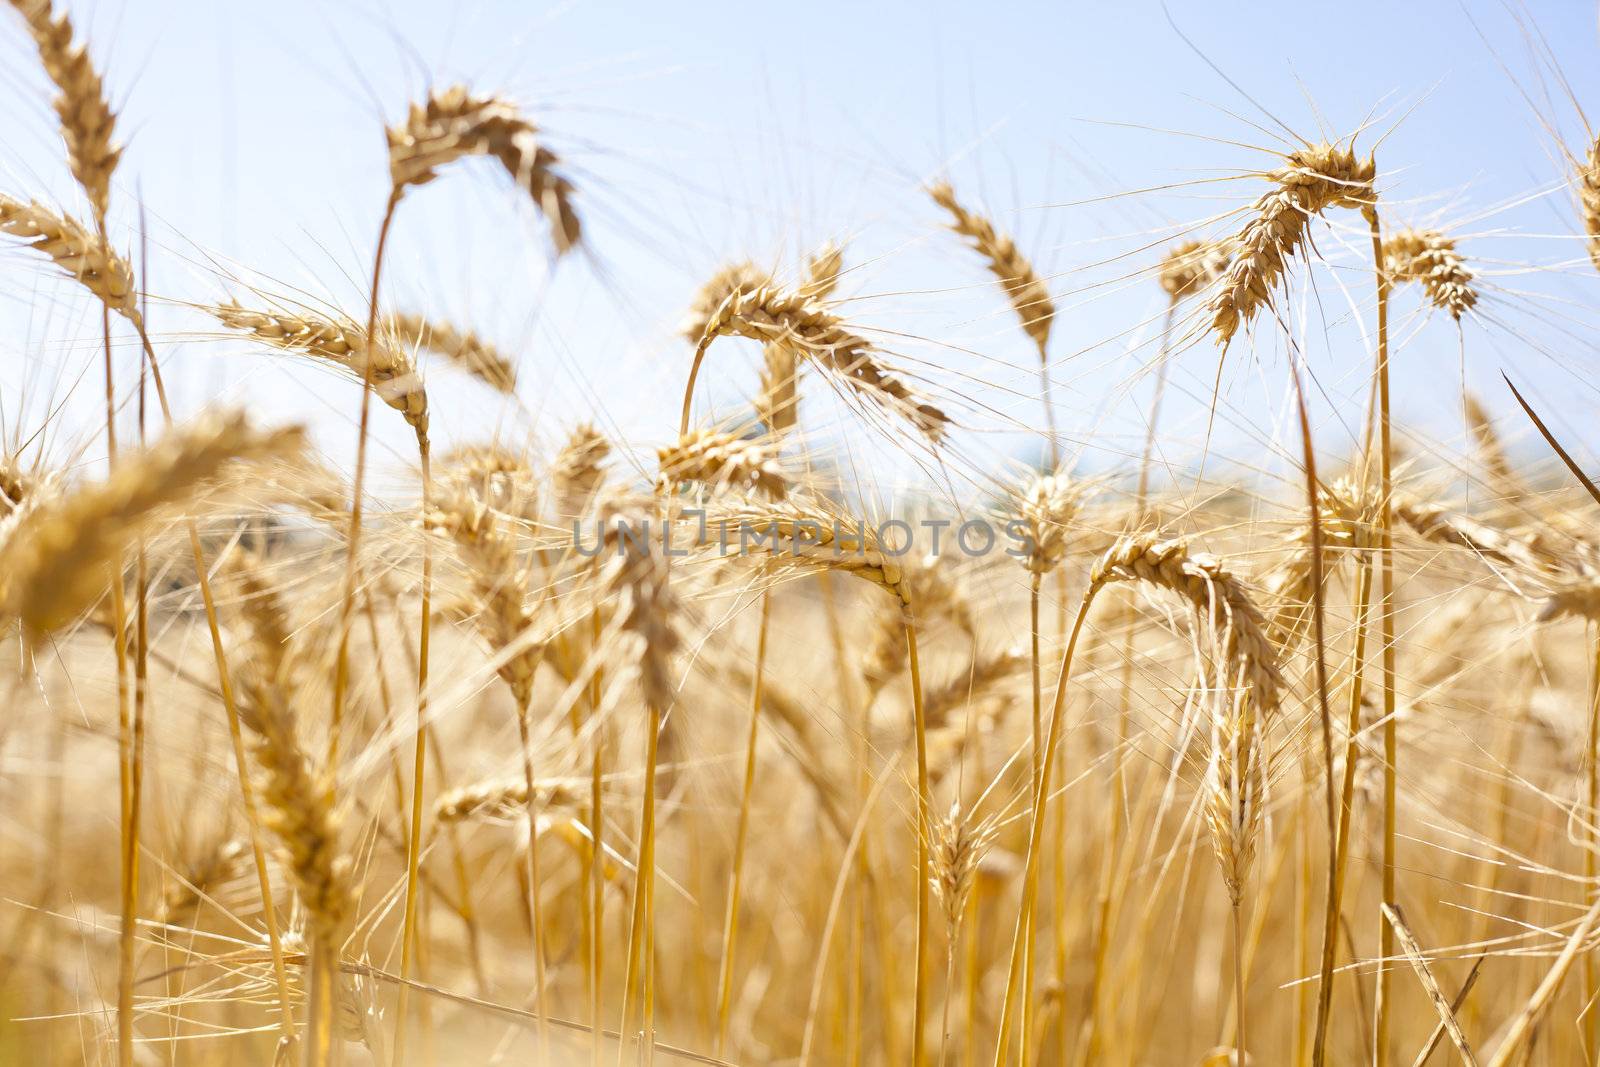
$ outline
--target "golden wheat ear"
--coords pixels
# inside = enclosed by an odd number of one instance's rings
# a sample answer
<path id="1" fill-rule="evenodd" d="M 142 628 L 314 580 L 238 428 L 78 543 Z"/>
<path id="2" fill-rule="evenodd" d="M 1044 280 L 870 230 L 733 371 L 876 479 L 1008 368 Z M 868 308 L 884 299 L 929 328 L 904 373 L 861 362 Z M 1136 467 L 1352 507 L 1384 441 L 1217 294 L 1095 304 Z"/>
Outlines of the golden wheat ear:
<path id="1" fill-rule="evenodd" d="M 696 428 L 673 444 L 658 450 L 659 482 L 669 488 L 683 482 L 700 482 L 717 489 L 740 490 L 756 490 L 771 499 L 782 499 L 788 492 L 792 483 L 777 463 L 778 446 L 775 442 L 747 438 L 731 433 Z"/>
<path id="2" fill-rule="evenodd" d="M 165 508 L 180 508 L 195 498 L 236 460 L 294 459 L 304 448 L 305 438 L 299 427 L 265 432 L 253 429 L 241 414 L 204 418 L 169 434 L 148 449 L 124 457 L 106 480 L 83 485 L 26 511 L 0 550 L 0 573 L 4 574 L 0 613 L 20 619 L 28 632 L 37 636 L 62 627 L 82 614 L 107 585 L 106 566 L 158 519 Z"/>
<path id="3" fill-rule="evenodd" d="M 793 348 L 796 364 L 807 359 L 832 375 L 859 398 L 887 412 L 905 419 L 936 445 L 942 441 L 953 423 L 948 415 L 912 389 L 882 362 L 870 342 L 850 329 L 836 314 L 806 299 L 800 291 L 785 292 L 768 286 L 748 291 L 734 291 L 708 320 L 697 347 L 696 363 L 717 336 L 738 336 Z"/>
<path id="4" fill-rule="evenodd" d="M 928 187 L 929 196 L 951 216 L 949 227 L 953 232 L 970 240 L 996 278 L 1021 322 L 1024 331 L 1038 348 L 1041 359 L 1045 359 L 1056 309 L 1047 285 L 1028 259 L 1022 255 L 1011 237 L 999 232 L 990 218 L 963 206 L 948 183 L 940 182 Z"/>
<path id="5" fill-rule="evenodd" d="M 1162 289 L 1175 301 L 1201 291 L 1224 274 L 1229 264 L 1228 242 L 1193 239 L 1178 243 L 1168 250 L 1157 270 L 1157 278 Z"/>
<path id="6" fill-rule="evenodd" d="M 388 317 L 380 327 L 380 336 L 385 334 L 400 347 L 420 347 L 445 358 L 467 373 L 499 392 L 513 394 L 516 388 L 516 372 L 513 363 L 493 345 L 472 331 L 460 329 L 448 322 L 428 319 L 416 314 L 398 313 Z"/>
<path id="7" fill-rule="evenodd" d="M 1588 240 L 1587 244 L 1590 257 L 1596 269 L 1600 271 L 1600 138 L 1597 138 L 1587 155 L 1584 165 L 1580 167 L 1577 175 L 1580 210 Z"/>
<path id="8" fill-rule="evenodd" d="M 1374 201 L 1375 162 L 1359 159 L 1351 148 L 1321 143 L 1288 154 L 1284 165 L 1266 175 L 1277 187 L 1259 198 L 1251 209 L 1251 219 L 1229 244 L 1233 259 L 1208 305 L 1212 328 L 1223 345 L 1230 341 L 1241 325 L 1247 325 L 1262 308 L 1269 306 L 1292 258 L 1304 245 L 1311 219 L 1334 207 L 1365 207 Z"/>
<path id="9" fill-rule="evenodd" d="M 1395 282 L 1412 282 L 1421 285 L 1430 303 L 1458 320 L 1478 303 L 1478 294 L 1474 284 L 1475 276 L 1458 253 L 1453 239 L 1435 230 L 1402 230 L 1387 237 L 1382 245 L 1384 268 Z"/>
<path id="10" fill-rule="evenodd" d="M 55 12 L 49 0 L 11 0 L 12 6 L 21 13 L 36 44 L 44 69 L 58 90 L 55 107 L 66 144 L 72 173 L 87 195 L 97 220 L 103 221 L 109 206 L 110 180 L 122 153 L 113 143 L 115 116 L 105 98 L 102 82 L 83 44 L 74 42 L 74 30 L 68 14 Z"/>
<path id="11" fill-rule="evenodd" d="M 0 231 L 27 242 L 29 247 L 49 257 L 62 271 L 85 287 L 109 308 L 138 327 L 141 323 L 131 265 L 103 238 L 71 217 L 51 210 L 36 201 L 25 202 L 0 193 Z"/>
<path id="12" fill-rule="evenodd" d="M 560 159 L 540 142 L 538 128 L 507 101 L 491 96 L 476 96 L 460 85 L 432 93 L 425 102 L 412 104 L 406 120 L 388 130 L 391 179 L 397 197 L 408 188 L 434 181 L 439 168 L 466 156 L 487 155 L 497 159 L 521 189 L 525 190 L 549 223 L 552 243 L 558 256 L 578 246 L 583 230 L 572 202 L 573 186 L 558 170 Z"/>
<path id="13" fill-rule="evenodd" d="M 427 393 L 411 355 L 403 349 L 382 341 L 371 345 L 365 331 L 352 321 L 320 318 L 308 312 L 262 311 L 245 308 L 234 301 L 206 309 L 225 326 L 248 336 L 272 348 L 313 357 L 334 364 L 357 379 L 370 382 L 373 390 L 385 404 L 402 414 L 417 436 L 419 445 L 427 446 L 430 421 Z"/>

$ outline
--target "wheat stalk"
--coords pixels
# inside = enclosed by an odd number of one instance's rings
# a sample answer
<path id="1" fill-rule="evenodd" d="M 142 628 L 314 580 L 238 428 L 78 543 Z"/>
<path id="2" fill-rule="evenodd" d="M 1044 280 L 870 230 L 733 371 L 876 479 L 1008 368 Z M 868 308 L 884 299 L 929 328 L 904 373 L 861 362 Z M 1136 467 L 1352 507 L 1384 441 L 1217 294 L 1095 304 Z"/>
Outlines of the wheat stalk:
<path id="1" fill-rule="evenodd" d="M 629 1034 L 630 1005 L 635 975 L 642 972 L 642 1037 L 647 1063 L 654 1045 L 656 832 L 655 798 L 659 736 L 666 711 L 674 703 L 675 693 L 671 670 L 672 659 L 683 644 L 677 627 L 678 599 L 669 582 L 666 560 L 648 549 L 641 551 L 619 543 L 622 550 L 607 566 L 603 581 L 605 596 L 619 603 L 617 625 L 634 646 L 639 688 L 647 711 L 643 793 L 640 815 L 638 876 L 634 892 L 624 988 L 623 1021 L 619 1033 Z"/>

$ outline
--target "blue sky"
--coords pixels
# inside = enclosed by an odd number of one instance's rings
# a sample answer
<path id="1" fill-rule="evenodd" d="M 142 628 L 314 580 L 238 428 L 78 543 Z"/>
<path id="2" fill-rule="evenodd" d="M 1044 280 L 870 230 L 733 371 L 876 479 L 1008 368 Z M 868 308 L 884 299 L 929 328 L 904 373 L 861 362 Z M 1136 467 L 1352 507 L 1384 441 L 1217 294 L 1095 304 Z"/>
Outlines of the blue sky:
<path id="1" fill-rule="evenodd" d="M 189 302 L 259 291 L 359 311 L 386 180 L 382 128 L 430 85 L 460 81 L 515 97 L 542 124 L 580 189 L 591 249 L 551 270 L 537 217 L 489 168 L 468 168 L 417 192 L 401 207 L 386 300 L 469 323 L 518 356 L 524 383 L 514 406 L 435 367 L 428 378 L 439 436 L 449 443 L 499 434 L 550 441 L 586 413 L 645 446 L 671 435 L 689 349 L 674 329 L 693 287 L 725 260 L 745 255 L 792 275 L 803 254 L 831 237 L 848 244 L 844 313 L 867 326 L 962 413 L 961 447 L 978 463 L 1028 454 L 1038 418 L 1032 352 L 975 258 L 946 233 L 918 185 L 940 173 L 1012 231 L 1061 296 L 1052 354 L 1059 421 L 1090 469 L 1126 463 L 1142 436 L 1161 295 L 1146 271 L 1170 239 L 1192 225 L 1218 235 L 1263 187 L 1256 180 L 1208 181 L 1269 165 L 1278 119 L 1305 137 L 1348 132 L 1372 115 L 1385 213 L 1394 221 L 1447 223 L 1486 276 L 1483 315 L 1459 337 L 1449 319 L 1421 314 L 1415 293 L 1396 294 L 1396 397 L 1415 446 L 1458 448 L 1461 368 L 1498 410 L 1507 411 L 1497 370 L 1513 369 L 1570 432 L 1593 446 L 1596 278 L 1584 255 L 1555 135 L 1584 144 L 1579 115 L 1551 82 L 1552 59 L 1600 122 L 1595 6 L 1538 2 L 1515 18 L 1501 5 L 1345 3 L 1334 18 L 1268 3 L 1170 5 L 1187 45 L 1158 4 L 916 4 L 284 3 L 97 0 L 67 4 L 106 74 L 128 147 L 115 195 L 114 224 L 131 245 L 138 199 L 146 205 L 153 291 Z M 13 248 L 0 252 L 0 403 L 14 436 L 48 395 L 91 427 L 98 381 L 88 370 L 99 319 Z M 1357 432 L 1369 361 L 1372 293 L 1354 213 L 1316 237 L 1327 265 L 1294 290 L 1287 312 L 1317 375 L 1319 440 L 1337 454 Z M 179 306 L 158 306 L 155 325 L 184 404 L 219 394 L 311 423 L 330 448 L 344 449 L 354 417 L 355 390 L 320 371 L 256 357 Z M 1284 433 L 1284 344 L 1263 330 L 1254 349 L 1231 352 L 1214 423 L 1208 409 L 1217 353 L 1207 341 L 1180 353 L 1162 426 L 1175 465 L 1197 457 L 1207 425 L 1221 460 L 1265 468 Z M 82 209 L 63 167 L 45 85 L 18 19 L 0 19 L 0 188 Z M 738 343 L 714 350 L 697 409 L 705 418 L 733 416 L 755 384 L 752 353 Z M 846 462 L 885 472 L 885 448 L 813 386 L 805 416 Z M 403 425 L 383 425 L 384 454 L 398 466 L 407 454 Z"/>

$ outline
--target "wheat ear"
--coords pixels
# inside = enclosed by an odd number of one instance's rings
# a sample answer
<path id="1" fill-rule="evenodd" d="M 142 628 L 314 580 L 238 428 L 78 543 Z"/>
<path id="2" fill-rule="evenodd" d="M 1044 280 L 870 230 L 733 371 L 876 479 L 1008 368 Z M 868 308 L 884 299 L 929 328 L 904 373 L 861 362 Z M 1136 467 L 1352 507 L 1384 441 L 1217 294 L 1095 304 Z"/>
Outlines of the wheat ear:
<path id="1" fill-rule="evenodd" d="M 528 903 L 533 936 L 535 982 L 534 1005 L 542 1021 L 546 1010 L 546 977 L 538 841 L 538 811 L 530 716 L 534 680 L 544 650 L 533 637 L 534 616 L 527 605 L 527 568 L 521 560 L 513 537 L 500 527 L 493 512 L 471 494 L 461 494 L 428 515 L 428 526 L 449 534 L 471 577 L 480 605 L 476 615 L 479 628 L 499 663 L 498 672 L 512 693 L 515 702 L 524 777 L 524 805 L 529 836 L 527 856 Z M 540 1043 L 548 1044 L 548 1028 L 540 1021 Z"/>
<path id="2" fill-rule="evenodd" d="M 1587 243 L 1589 255 L 1597 270 L 1600 270 L 1600 137 L 1597 137 L 1587 154 L 1585 161 L 1578 169 L 1578 195 L 1583 224 L 1588 238 Z"/>
<path id="3" fill-rule="evenodd" d="M 1458 320 L 1478 303 L 1478 293 L 1474 284 L 1475 276 L 1458 253 L 1453 239 L 1435 230 L 1402 230 L 1390 235 L 1383 243 L 1383 265 L 1396 282 L 1413 282 L 1421 285 L 1429 301 Z"/>
<path id="4" fill-rule="evenodd" d="M 386 317 L 379 336 L 386 334 L 404 346 L 420 347 L 445 358 L 499 392 L 513 394 L 516 388 L 516 372 L 513 363 L 493 345 L 470 330 L 462 330 L 447 322 L 428 318 L 412 313 L 397 313 Z"/>
<path id="5" fill-rule="evenodd" d="M 680 432 L 686 432 L 695 379 L 705 351 L 718 336 L 737 335 L 772 344 L 793 345 L 797 360 L 806 359 L 816 362 L 867 402 L 905 418 L 934 443 L 941 441 L 951 422 L 947 414 L 921 397 L 877 359 L 873 345 L 847 327 L 839 317 L 795 292 L 786 293 L 771 287 L 736 292 L 727 299 L 709 319 L 697 345 L 686 390 Z"/>
<path id="6" fill-rule="evenodd" d="M 1248 324 L 1261 309 L 1269 305 L 1291 259 L 1306 241 L 1310 218 L 1337 206 L 1359 206 L 1372 201 L 1375 166 L 1372 160 L 1360 161 L 1349 148 L 1323 143 L 1289 153 L 1285 165 L 1265 175 L 1278 187 L 1259 198 L 1251 208 L 1251 219 L 1230 245 L 1233 259 L 1208 305 L 1214 331 L 1225 345 L 1242 324 Z"/>
<path id="7" fill-rule="evenodd" d="M 1527 489 L 1516 473 L 1494 421 L 1493 417 L 1474 394 L 1467 392 L 1464 397 L 1464 416 L 1477 448 L 1488 482 L 1496 497 L 1496 504 L 1502 507 L 1511 506 L 1527 498 Z"/>
<path id="8" fill-rule="evenodd" d="M 781 499 L 789 491 L 790 481 L 777 463 L 776 444 L 725 432 L 698 429 L 680 437 L 674 444 L 658 450 L 659 483 L 669 488 L 683 482 L 701 482 L 718 489 L 741 491 L 755 490 L 773 499 Z"/>
<path id="9" fill-rule="evenodd" d="M 843 270 L 843 247 L 829 240 L 807 258 L 805 279 L 800 291 L 811 301 L 826 301 L 836 288 Z"/>
<path id="10" fill-rule="evenodd" d="M 948 182 L 938 182 L 928 187 L 929 196 L 951 216 L 950 230 L 970 240 L 1000 284 L 1021 322 L 1024 331 L 1038 348 L 1041 360 L 1045 359 L 1056 309 L 1047 285 L 1009 235 L 999 232 L 989 218 L 960 204 Z"/>
<path id="11" fill-rule="evenodd" d="M 271 347 L 329 362 L 359 379 L 370 382 L 369 387 L 389 406 L 402 414 L 421 442 L 427 442 L 430 421 L 427 395 L 412 357 L 403 349 L 387 343 L 368 344 L 368 334 L 353 322 L 323 318 L 304 312 L 246 310 L 235 301 L 208 309 L 223 325 L 247 335 Z"/>
<path id="12" fill-rule="evenodd" d="M 103 84 L 83 44 L 75 42 L 72 23 L 67 13 L 54 11 L 50 0 L 11 0 L 13 6 L 22 14 L 35 41 L 45 71 L 59 91 L 54 104 L 66 144 L 71 171 L 89 199 L 96 218 L 103 220 L 109 206 L 110 180 L 120 158 L 121 149 L 113 144 L 115 117 L 105 97 Z"/>
<path id="13" fill-rule="evenodd" d="M 581 224 L 572 203 L 573 186 L 558 170 L 559 158 L 540 143 L 538 128 L 508 102 L 494 96 L 476 96 L 460 84 L 431 93 L 426 101 L 413 103 L 404 122 L 388 129 L 391 181 L 396 192 L 435 180 L 438 169 L 467 156 L 486 155 L 496 158 L 521 189 L 525 190 L 549 223 L 552 243 L 558 255 L 576 248 L 581 238 Z"/>
<path id="14" fill-rule="evenodd" d="M 968 208 L 958 201 L 951 186 L 945 182 L 938 182 L 928 187 L 929 196 L 951 216 L 950 230 L 970 240 L 998 282 L 1017 315 L 1024 331 L 1037 347 L 1040 363 L 1040 380 L 1049 448 L 1049 465 L 1054 470 L 1060 462 L 1048 368 L 1048 348 L 1056 307 L 1047 285 L 1028 259 L 1019 251 L 1011 237 L 998 231 L 989 218 Z"/>
<path id="15" fill-rule="evenodd" d="M 575 518 L 593 503 L 605 480 L 604 463 L 611 451 L 611 444 L 592 424 L 582 423 L 575 427 L 558 451 L 551 464 L 549 476 L 559 512 L 563 519 Z"/>
<path id="16" fill-rule="evenodd" d="M 1172 301 L 1201 292 L 1225 273 L 1229 264 L 1228 243 L 1201 239 L 1189 239 L 1172 246 L 1165 254 L 1157 270 L 1158 283 Z"/>
<path id="17" fill-rule="evenodd" d="M 434 803 L 434 817 L 438 822 L 447 823 L 515 818 L 525 813 L 531 796 L 538 809 L 544 811 L 554 808 L 578 810 L 585 799 L 586 782 L 574 779 L 537 779 L 531 794 L 525 777 L 494 779 L 470 783 L 441 794 Z"/>
<path id="18" fill-rule="evenodd" d="M 28 632 L 37 637 L 68 624 L 80 615 L 106 583 L 105 566 L 157 519 L 161 509 L 190 502 L 234 460 L 292 459 L 304 445 L 304 434 L 297 428 L 263 432 L 252 429 L 241 414 L 201 419 L 167 435 L 145 451 L 127 454 L 104 481 L 88 484 L 44 502 L 25 513 L 3 546 L 3 600 L 5 613 L 21 620 Z"/>
<path id="19" fill-rule="evenodd" d="M 63 272 L 77 280 L 109 309 L 137 325 L 142 321 L 137 305 L 132 269 L 126 260 L 112 249 L 107 241 L 69 216 L 52 211 L 35 201 L 25 202 L 0 193 L 0 231 L 28 242 L 29 247 L 49 257 Z"/>

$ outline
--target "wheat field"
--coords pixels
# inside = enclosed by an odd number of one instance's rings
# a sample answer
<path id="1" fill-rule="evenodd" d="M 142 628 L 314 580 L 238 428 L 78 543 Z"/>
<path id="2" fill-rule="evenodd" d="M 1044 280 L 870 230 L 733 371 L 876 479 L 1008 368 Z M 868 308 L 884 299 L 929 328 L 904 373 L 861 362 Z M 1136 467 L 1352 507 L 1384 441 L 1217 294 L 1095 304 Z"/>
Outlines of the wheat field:
<path id="1" fill-rule="evenodd" d="M 0 1063 L 235 1064 L 1347 1065 L 1600 1063 L 1600 506 L 1593 422 L 1549 417 L 1543 362 L 1592 382 L 1600 256 L 1600 145 L 1532 19 L 1516 21 L 1536 72 L 1502 72 L 1529 100 L 1552 147 L 1537 185 L 1538 261 L 1497 253 L 1498 217 L 1408 186 L 1388 132 L 1424 117 L 1393 107 L 1317 136 L 1230 118 L 1254 154 L 1220 133 L 1195 149 L 1197 165 L 1249 164 L 1192 178 L 1194 217 L 1126 232 L 1069 266 L 938 159 L 898 187 L 910 233 L 841 228 L 723 252 L 654 335 L 650 380 L 604 364 L 589 406 L 550 400 L 550 364 L 472 322 L 426 312 L 389 278 L 420 201 L 496 218 L 563 284 L 615 297 L 605 246 L 620 209 L 572 130 L 491 84 L 433 81 L 345 150 L 384 164 L 370 245 L 324 243 L 345 283 L 319 293 L 169 237 L 183 204 L 145 205 L 95 38 L 56 0 L 8 0 L 3 29 L 35 61 L 69 198 L 0 187 L 0 294 L 28 312 L 29 378 L 0 399 Z M 197 351 L 306 371 L 298 417 L 238 389 L 205 390 Z M 1426 353 L 1449 425 L 1408 425 L 1391 370 Z M 1085 326 L 1085 308 L 1114 290 L 1146 309 L 1104 339 Z M 1113 196 L 1040 208 L 1068 212 L 1139 203 L 1137 178 Z M 1115 365 L 1115 389 L 1088 393 L 1086 368 Z"/>

